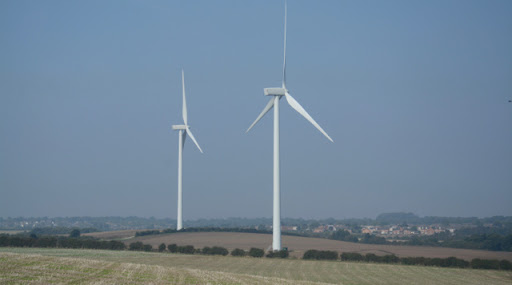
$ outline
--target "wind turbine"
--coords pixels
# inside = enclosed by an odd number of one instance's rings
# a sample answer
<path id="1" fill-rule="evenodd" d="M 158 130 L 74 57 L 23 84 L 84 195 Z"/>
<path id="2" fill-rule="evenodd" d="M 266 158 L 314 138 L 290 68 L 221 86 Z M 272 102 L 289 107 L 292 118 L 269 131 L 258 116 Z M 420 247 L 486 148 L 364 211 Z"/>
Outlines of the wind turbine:
<path id="1" fill-rule="evenodd" d="M 325 131 L 320 126 L 289 93 L 286 87 L 286 30 L 287 12 L 286 1 L 285 4 L 284 39 L 284 55 L 283 70 L 282 87 L 264 88 L 264 94 L 271 97 L 268 103 L 260 114 L 248 129 L 246 133 L 274 106 L 274 138 L 273 147 L 274 151 L 273 158 L 273 236 L 273 242 L 272 247 L 274 251 L 281 250 L 281 232 L 280 209 L 280 163 L 279 146 L 280 142 L 279 125 L 279 101 L 284 96 L 290 106 L 317 128 L 323 135 L 332 142 L 334 142 Z"/>
<path id="2" fill-rule="evenodd" d="M 182 69 L 182 85 L 183 103 L 182 112 L 184 125 L 172 125 L 172 129 L 179 131 L 179 148 L 178 171 L 178 202 L 177 225 L 177 230 L 181 230 L 183 228 L 182 205 L 182 165 L 183 151 L 184 143 L 186 139 L 187 133 L 193 141 L 201 153 L 203 152 L 195 138 L 192 133 L 188 124 L 187 108 L 186 104 L 185 87 L 184 76 L 184 72 Z"/>

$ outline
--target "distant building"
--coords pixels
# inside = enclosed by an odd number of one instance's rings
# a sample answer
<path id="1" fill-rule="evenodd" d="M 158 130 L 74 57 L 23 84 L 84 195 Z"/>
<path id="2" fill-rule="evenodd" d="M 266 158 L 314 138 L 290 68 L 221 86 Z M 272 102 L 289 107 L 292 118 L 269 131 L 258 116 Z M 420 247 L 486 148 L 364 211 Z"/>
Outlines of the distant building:
<path id="1" fill-rule="evenodd" d="M 323 233 L 325 230 L 324 226 L 320 226 L 316 228 L 312 231 L 315 233 Z"/>
<path id="2" fill-rule="evenodd" d="M 297 231 L 297 226 L 281 226 L 281 230 L 284 231 Z"/>

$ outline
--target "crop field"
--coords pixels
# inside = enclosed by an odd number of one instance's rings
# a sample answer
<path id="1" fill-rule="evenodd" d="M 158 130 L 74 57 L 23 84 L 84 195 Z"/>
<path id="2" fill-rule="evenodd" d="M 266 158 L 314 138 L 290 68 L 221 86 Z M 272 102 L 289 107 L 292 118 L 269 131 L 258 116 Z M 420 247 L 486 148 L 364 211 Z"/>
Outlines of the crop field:
<path id="1" fill-rule="evenodd" d="M 291 256 L 299 258 L 302 257 L 304 252 L 309 249 L 328 250 L 343 252 L 373 253 L 379 255 L 394 254 L 400 257 L 434 257 L 445 258 L 454 256 L 461 259 L 470 260 L 474 258 L 506 260 L 512 261 L 512 252 L 485 251 L 481 250 L 459 249 L 436 247 L 406 246 L 384 245 L 367 244 L 346 242 L 319 238 L 312 238 L 292 236 L 283 236 L 283 245 L 289 248 Z M 236 233 L 228 232 L 204 232 L 200 233 L 182 233 L 155 235 L 138 237 L 124 240 L 127 245 L 132 242 L 137 241 L 152 245 L 156 249 L 161 242 L 167 244 L 175 243 L 179 245 L 191 245 L 201 248 L 205 246 L 220 246 L 230 249 L 239 248 L 247 250 L 252 247 L 255 247 L 267 250 L 271 244 L 272 240 L 272 236 L 268 234 Z"/>
<path id="2" fill-rule="evenodd" d="M 84 236 L 90 236 L 102 239 L 111 240 L 121 240 L 129 238 L 134 237 L 137 231 L 138 230 L 122 230 L 118 231 L 98 232 L 90 233 L 81 234 Z"/>
<path id="3" fill-rule="evenodd" d="M 18 248 L 0 248 L 0 283 L 17 284 L 74 283 L 117 284 L 153 283 L 158 284 L 327 284 L 512 284 L 512 271 L 503 271 L 443 268 L 431 267 L 378 264 L 332 261 L 310 261 L 295 259 L 278 259 L 192 255 L 122 251 Z"/>

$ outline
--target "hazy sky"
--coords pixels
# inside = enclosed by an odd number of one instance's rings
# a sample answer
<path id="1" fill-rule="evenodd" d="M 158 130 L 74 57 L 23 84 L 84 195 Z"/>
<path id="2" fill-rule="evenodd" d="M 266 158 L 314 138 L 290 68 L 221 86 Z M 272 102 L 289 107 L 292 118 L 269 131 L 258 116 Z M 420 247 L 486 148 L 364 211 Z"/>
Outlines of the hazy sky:
<path id="1" fill-rule="evenodd" d="M 187 139 L 184 157 L 184 218 L 272 217 L 272 112 L 246 135 L 245 131 L 268 102 L 262 88 L 281 86 L 284 2 L 276 1 L 0 1 L 0 216 L 135 216 L 176 217 L 178 133 L 171 130 L 171 124 L 181 124 L 181 67 L 185 69 L 189 122 L 204 154 Z M 289 1 L 288 8 L 287 88 L 335 141 L 334 145 L 282 100 L 281 105 L 281 184 L 283 217 L 323 218 L 374 217 L 381 212 L 408 211 L 421 215 L 456 216 L 512 215 L 512 102 L 512 1 Z"/>

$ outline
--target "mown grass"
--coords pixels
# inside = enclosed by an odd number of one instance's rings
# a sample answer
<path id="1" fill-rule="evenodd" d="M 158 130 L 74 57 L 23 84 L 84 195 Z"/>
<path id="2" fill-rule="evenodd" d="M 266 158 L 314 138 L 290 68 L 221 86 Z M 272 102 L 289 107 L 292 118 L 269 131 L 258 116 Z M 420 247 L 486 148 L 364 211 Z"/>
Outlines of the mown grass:
<path id="1" fill-rule="evenodd" d="M 307 284 L 315 283 L 348 284 L 512 284 L 512 271 L 479 270 L 395 265 L 332 261 L 310 261 L 294 259 L 285 260 L 277 259 L 191 255 L 121 251 L 17 248 L 0 248 L 0 283 L 84 283 L 127 284 L 131 283 L 178 284 Z"/>
<path id="2" fill-rule="evenodd" d="M 50 256 L 35 254 L 0 252 L 0 284 L 315 284 L 311 282 L 302 282 L 298 283 L 292 280 L 284 280 L 276 278 L 268 278 L 261 276 L 257 276 L 192 269 L 184 269 L 154 265 L 138 264 L 122 262 L 110 262 L 91 259 Z"/>

